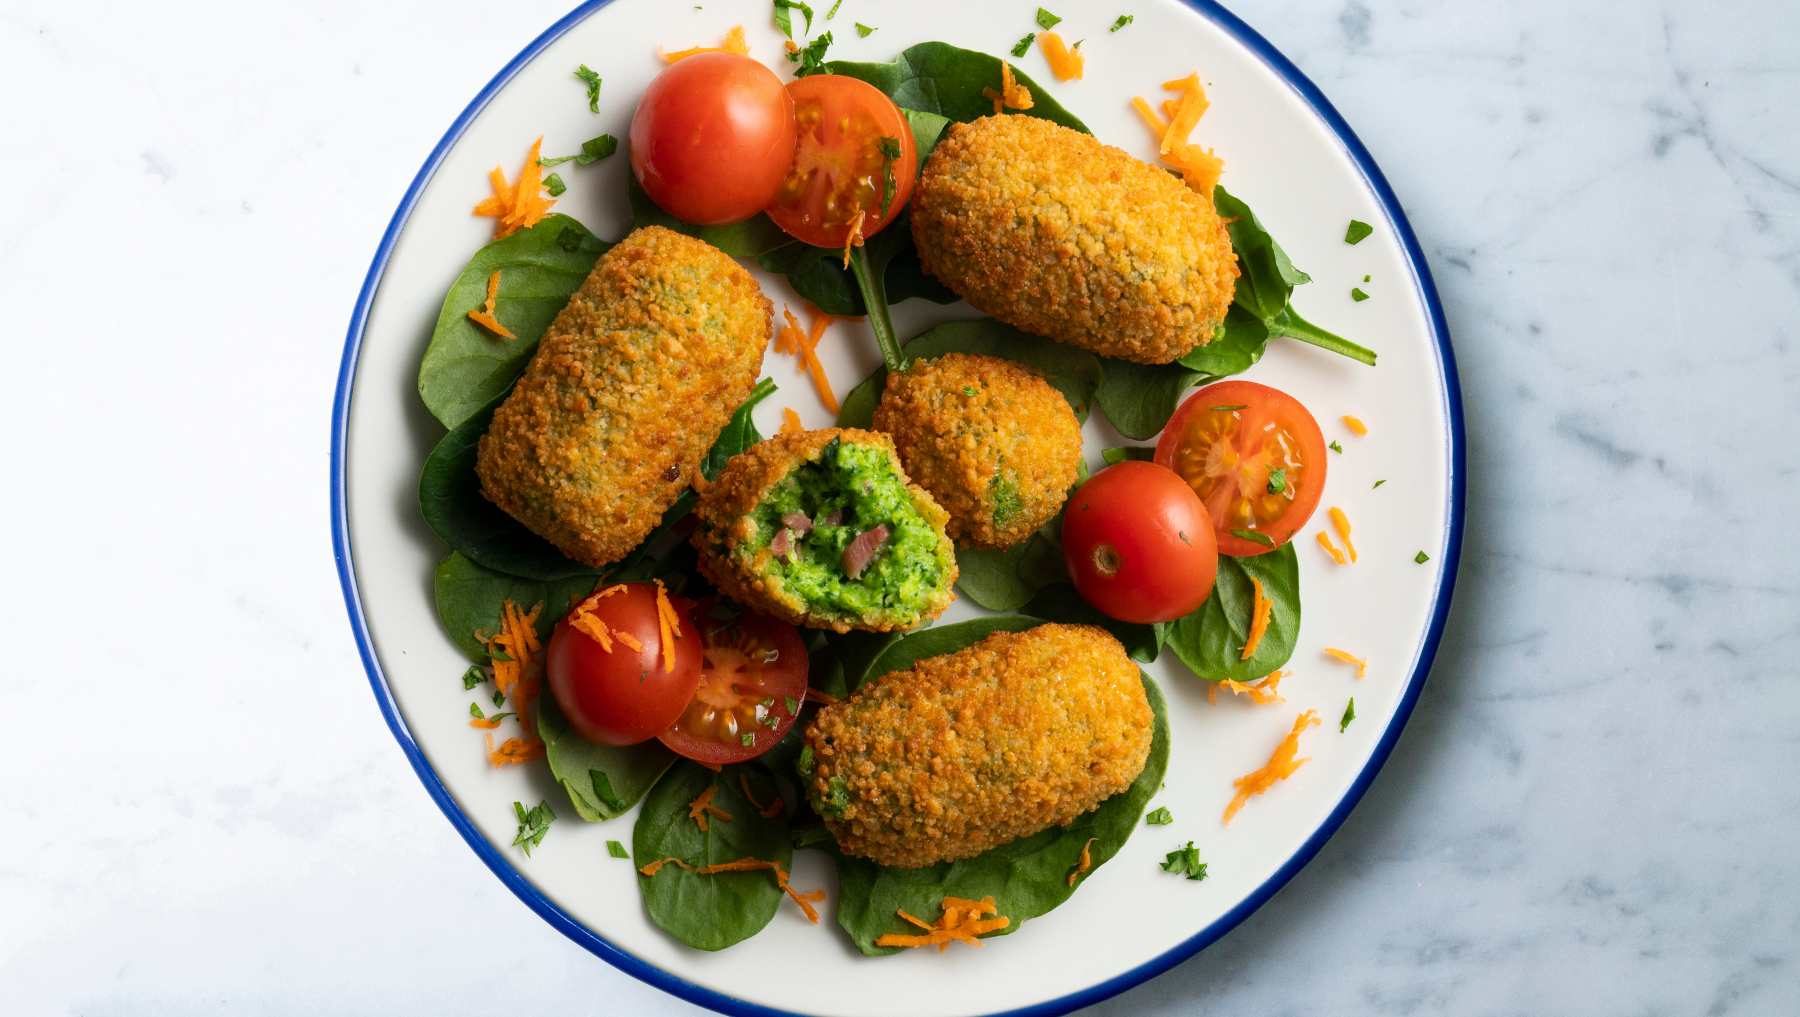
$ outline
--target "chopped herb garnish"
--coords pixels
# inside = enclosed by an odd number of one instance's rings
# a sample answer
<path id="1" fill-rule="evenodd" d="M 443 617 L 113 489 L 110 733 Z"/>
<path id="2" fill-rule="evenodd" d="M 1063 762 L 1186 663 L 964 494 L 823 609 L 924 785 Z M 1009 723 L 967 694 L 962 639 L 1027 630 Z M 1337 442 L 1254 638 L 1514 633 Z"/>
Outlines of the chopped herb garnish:
<path id="1" fill-rule="evenodd" d="M 1206 879 L 1207 873 L 1207 864 L 1201 861 L 1199 853 L 1191 840 L 1185 846 L 1167 854 L 1165 860 L 1161 865 L 1163 871 L 1184 875 L 1187 879 L 1197 881 Z"/>
<path id="2" fill-rule="evenodd" d="M 813 12 L 810 6 L 800 0 L 773 0 L 773 22 L 783 33 L 786 38 L 793 39 L 790 10 L 799 10 L 805 18 L 804 34 L 809 34 Z"/>
<path id="3" fill-rule="evenodd" d="M 1210 408 L 1213 412 L 1231 412 L 1242 411 L 1248 407 L 1244 404 L 1237 404 L 1235 405 L 1217 405 Z"/>
<path id="4" fill-rule="evenodd" d="M 884 135 L 878 142 L 878 148 L 883 158 L 884 183 L 881 214 L 883 219 L 887 217 L 895 194 L 898 188 L 893 166 L 896 160 L 901 157 L 902 152 L 899 138 Z"/>
<path id="5" fill-rule="evenodd" d="M 1354 287 L 1350 292 L 1350 296 L 1354 302 L 1360 302 L 1368 300 L 1370 295 L 1359 287 Z"/>
<path id="6" fill-rule="evenodd" d="M 1267 491 L 1271 494 L 1279 494 L 1288 488 L 1284 468 L 1275 468 L 1270 471 L 1267 482 Z"/>
<path id="7" fill-rule="evenodd" d="M 1373 227 L 1368 223 L 1353 219 L 1348 224 L 1345 235 L 1345 243 L 1352 245 L 1358 244 L 1373 233 Z"/>
<path id="8" fill-rule="evenodd" d="M 494 707 L 498 708 L 504 705 L 505 701 L 505 695 L 496 689 L 492 696 L 492 700 Z"/>
<path id="9" fill-rule="evenodd" d="M 542 184 L 547 193 L 553 197 L 561 196 L 566 190 L 566 186 L 559 174 L 552 173 L 543 178 Z"/>
<path id="10" fill-rule="evenodd" d="M 1374 482 L 1371 489 L 1377 489 L 1387 482 L 1385 478 L 1383 479 L 1379 479 Z"/>
<path id="11" fill-rule="evenodd" d="M 515 816 L 518 822 L 518 828 L 513 845 L 522 848 L 529 858 L 532 849 L 540 844 L 557 816 L 546 802 L 541 802 L 529 810 L 525 809 L 520 802 L 514 801 Z"/>
<path id="12" fill-rule="evenodd" d="M 835 0 L 825 16 L 828 21 L 834 18 L 838 10 L 841 6 L 843 0 Z"/>
<path id="13" fill-rule="evenodd" d="M 1152 461 L 1155 449 L 1148 446 L 1122 446 L 1103 449 L 1102 458 L 1107 465 L 1113 465 L 1128 460 Z"/>
<path id="14" fill-rule="evenodd" d="M 480 720 L 485 720 L 486 718 L 478 703 L 469 703 L 469 713 L 472 718 Z"/>
<path id="15" fill-rule="evenodd" d="M 618 145 L 617 139 L 609 134 L 603 134 L 582 143 L 582 153 L 575 158 L 578 165 L 585 166 L 609 157 L 616 152 Z"/>
<path id="16" fill-rule="evenodd" d="M 497 649 L 490 649 L 490 660 L 496 662 L 512 662 L 513 658 L 504 651 Z"/>
<path id="17" fill-rule="evenodd" d="M 558 234 L 556 241 L 559 248 L 568 253 L 572 253 L 580 249 L 584 242 L 585 230 L 575 226 L 567 226 Z"/>
<path id="18" fill-rule="evenodd" d="M 609 855 L 614 858 L 628 860 L 630 856 L 628 851 L 620 841 L 609 839 L 606 844 Z"/>
<path id="19" fill-rule="evenodd" d="M 1420 550 L 1413 559 L 1416 564 L 1425 564 L 1430 560 L 1430 556 L 1422 550 Z"/>
<path id="20" fill-rule="evenodd" d="M 616 811 L 622 811 L 629 805 L 616 794 L 606 773 L 598 769 L 590 769 L 590 783 L 597 799 Z"/>
<path id="21" fill-rule="evenodd" d="M 465 690 L 472 690 L 486 680 L 485 674 L 480 667 L 471 665 L 465 672 L 462 679 Z"/>
<path id="22" fill-rule="evenodd" d="M 973 386 L 965 386 L 962 391 L 966 397 L 973 397 L 978 394 L 978 390 Z"/>
<path id="23" fill-rule="evenodd" d="M 1115 33 L 1131 24 L 1135 20 L 1134 15 L 1126 14 L 1118 17 L 1108 30 L 1111 33 Z"/>
<path id="24" fill-rule="evenodd" d="M 788 58 L 799 65 L 795 71 L 796 78 L 827 72 L 823 57 L 832 40 L 832 33 L 826 32 L 811 40 L 807 45 L 789 53 Z"/>
<path id="25" fill-rule="evenodd" d="M 1354 697 L 1350 697 L 1340 720 L 1340 733 L 1343 733 L 1356 716 L 1355 709 Z"/>
<path id="26" fill-rule="evenodd" d="M 1344 450 L 1338 441 L 1334 440 L 1328 444 L 1328 448 L 1335 453 L 1342 454 Z"/>
<path id="27" fill-rule="evenodd" d="M 752 732 L 746 732 L 740 736 L 740 744 L 744 747 L 749 747 L 753 745 L 756 739 L 756 735 Z"/>
<path id="28" fill-rule="evenodd" d="M 1372 276 L 1366 273 L 1361 282 L 1368 283 L 1371 281 Z"/>
<path id="29" fill-rule="evenodd" d="M 1146 815 L 1145 819 L 1146 825 L 1169 825 L 1174 821 L 1171 811 L 1166 807 L 1159 807 Z"/>
<path id="30" fill-rule="evenodd" d="M 854 27 L 859 37 L 866 38 L 878 29 L 859 22 L 855 22 Z"/>
<path id="31" fill-rule="evenodd" d="M 1036 21 L 1039 26 L 1046 30 L 1052 29 L 1063 20 L 1058 16 L 1039 6 L 1036 13 Z"/>
<path id="32" fill-rule="evenodd" d="M 590 111 L 597 114 L 602 82 L 601 76 L 586 65 L 581 63 L 573 74 L 585 83 Z"/>
<path id="33" fill-rule="evenodd" d="M 1243 529 L 1235 529 L 1229 532 L 1234 536 L 1267 547 L 1274 547 L 1275 543 L 1271 537 L 1258 531 Z"/>
<path id="34" fill-rule="evenodd" d="M 1025 56 L 1035 40 L 1035 34 L 1026 34 L 1011 48 L 1010 52 L 1013 57 L 1018 58 Z"/>
<path id="35" fill-rule="evenodd" d="M 789 716 L 796 716 L 798 712 L 800 704 L 796 698 L 791 696 L 784 696 L 784 703 Z"/>

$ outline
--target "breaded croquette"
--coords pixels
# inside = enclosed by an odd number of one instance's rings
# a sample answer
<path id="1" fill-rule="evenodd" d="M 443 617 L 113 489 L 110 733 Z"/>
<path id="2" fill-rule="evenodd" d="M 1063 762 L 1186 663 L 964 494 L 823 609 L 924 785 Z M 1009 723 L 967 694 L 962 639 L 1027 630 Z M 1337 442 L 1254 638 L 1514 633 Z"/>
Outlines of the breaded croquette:
<path id="1" fill-rule="evenodd" d="M 1130 786 L 1147 762 L 1154 720 L 1138 667 L 1115 638 L 1098 627 L 1047 623 L 1022 632 L 997 632 L 958 652 L 921 660 L 912 667 L 875 678 L 839 704 L 824 707 L 806 730 L 800 768 L 810 799 L 844 852 L 893 867 L 912 868 L 966 858 L 1047 828 L 1069 823 Z"/>
<path id="2" fill-rule="evenodd" d="M 952 588 L 957 572 L 952 545 L 944 531 L 947 516 L 926 491 L 909 480 L 887 435 L 854 428 L 781 433 L 732 458 L 701 496 L 695 511 L 700 524 L 693 536 L 701 572 L 726 595 L 746 606 L 800 625 L 844 631 L 906 629 L 938 616 L 954 598 Z"/>
<path id="3" fill-rule="evenodd" d="M 1168 363 L 1213 339 L 1232 301 L 1238 268 L 1226 227 L 1210 201 L 1185 186 L 1177 177 L 1078 131 L 1027 115 L 997 115 L 951 126 L 926 163 L 912 207 L 912 232 L 924 268 L 978 309 L 1013 326 L 1107 356 L 1143 363 Z"/>
<path id="4" fill-rule="evenodd" d="M 950 353 L 890 374 L 871 426 L 892 436 L 905 469 L 950 515 L 947 531 L 955 542 L 974 547 L 1002 549 L 1017 544 L 1057 515 L 1078 475 L 1081 459 L 1081 426 L 1066 398 L 1039 375 L 1015 361 L 985 355 Z"/>
<path id="5" fill-rule="evenodd" d="M 499 408 L 479 446 L 477 468 L 484 496 L 573 559 L 597 567 L 621 560 L 647 536 L 681 492 L 693 482 L 702 460 L 734 410 L 751 393 L 770 334 L 771 306 L 745 268 L 713 246 L 658 226 L 635 230 L 603 256 L 549 328 L 520 381 Z"/>

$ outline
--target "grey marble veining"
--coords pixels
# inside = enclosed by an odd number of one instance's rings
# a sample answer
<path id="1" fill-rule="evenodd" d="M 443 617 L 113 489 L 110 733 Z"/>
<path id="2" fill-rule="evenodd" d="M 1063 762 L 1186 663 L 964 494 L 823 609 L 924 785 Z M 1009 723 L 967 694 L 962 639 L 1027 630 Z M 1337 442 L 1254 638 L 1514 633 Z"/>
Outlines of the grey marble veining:
<path id="1" fill-rule="evenodd" d="M 1775 0 L 1706 4 L 1245 0 L 1234 7 L 1324 87 L 1388 172 L 1428 252 L 1456 337 L 1471 441 L 1467 541 L 1457 608 L 1424 699 L 1385 773 L 1318 859 L 1240 929 L 1178 969 L 1095 1009 L 1100 1014 L 1780 1015 L 1800 1012 L 1800 486 L 1800 6 Z M 524 910 L 445 827 L 368 706 L 326 551 L 324 415 L 349 295 L 418 157 L 503 56 L 563 11 L 563 1 L 226 4 L 76 6 L 19 0 L 0 8 L 0 75 L 12 100 L 0 144 L 0 293 L 9 318 L 7 557 L 7 745 L 0 758 L 0 975 L 7 1013 L 108 1015 L 390 1013 L 688 1013 L 692 1009 L 603 966 Z"/>

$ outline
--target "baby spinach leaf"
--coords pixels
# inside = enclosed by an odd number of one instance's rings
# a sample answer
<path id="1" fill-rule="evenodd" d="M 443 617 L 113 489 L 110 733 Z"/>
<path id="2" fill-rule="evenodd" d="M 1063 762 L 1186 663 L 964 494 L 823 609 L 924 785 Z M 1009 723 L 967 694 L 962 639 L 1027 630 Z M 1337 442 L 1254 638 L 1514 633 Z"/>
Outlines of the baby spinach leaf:
<path id="1" fill-rule="evenodd" d="M 460 553 L 453 552 L 434 570 L 433 591 L 438 617 L 451 641 L 470 661 L 483 664 L 489 659 L 487 648 L 473 637 L 476 629 L 491 633 L 499 631 L 502 603 L 509 599 L 528 612 L 534 604 L 544 603 L 536 624 L 541 639 L 547 639 L 551 628 L 573 602 L 593 591 L 596 577 L 585 575 L 546 581 L 511 576 L 482 567 Z"/>
<path id="2" fill-rule="evenodd" d="M 447 292 L 419 369 L 418 390 L 428 410 L 447 428 L 457 427 L 506 390 L 525 367 L 543 333 L 610 244 L 593 236 L 576 219 L 553 213 L 536 225 L 481 247 L 462 270 Z M 485 304 L 487 279 L 497 270 L 501 275 L 496 305 L 499 318 L 517 337 L 511 341 L 494 336 L 468 318 L 468 312 Z"/>
<path id="3" fill-rule="evenodd" d="M 1068 899 L 1079 885 L 1069 886 L 1069 877 L 1091 837 L 1090 864 L 1095 869 L 1116 854 L 1134 831 L 1148 801 L 1161 785 L 1168 761 L 1169 737 L 1165 703 L 1157 686 L 1146 676 L 1141 676 L 1155 718 L 1152 744 L 1146 766 L 1126 790 L 1064 827 L 1054 827 L 965 860 L 912 869 L 888 868 L 864 859 L 840 856 L 837 921 L 864 955 L 881 955 L 896 951 L 874 945 L 880 935 L 910 930 L 897 915 L 899 908 L 928 920 L 937 916 L 944 896 L 995 897 L 998 913 L 1011 919 L 1011 925 L 991 935 L 1012 934 L 1027 920 L 1046 913 Z M 947 626 L 906 637 L 905 642 L 962 626 Z"/>
<path id="4" fill-rule="evenodd" d="M 1023 608 L 1024 613 L 1036 618 L 1063 623 L 1093 625 L 1106 629 L 1117 638 L 1133 658 L 1145 663 L 1154 662 L 1166 638 L 1166 626 L 1140 624 L 1121 621 L 1101 613 L 1080 596 L 1071 583 L 1058 581 L 1036 592 Z"/>
<path id="5" fill-rule="evenodd" d="M 1084 419 L 1102 377 L 1100 360 L 1084 350 L 1045 341 L 989 318 L 940 323 L 905 343 L 904 352 L 910 358 L 930 358 L 953 352 L 988 355 L 1011 360 L 1033 368 L 1065 396 L 1079 419 Z M 882 366 L 847 394 L 840 408 L 838 426 L 867 428 L 886 385 L 887 371 Z"/>
<path id="6" fill-rule="evenodd" d="M 548 767 L 569 797 L 575 812 L 588 822 L 604 821 L 622 814 L 643 797 L 676 760 L 675 755 L 656 741 L 623 747 L 603 745 L 586 740 L 572 730 L 552 696 L 541 696 L 538 701 L 537 730 L 545 744 Z"/>
<path id="7" fill-rule="evenodd" d="M 959 574 L 956 584 L 958 591 L 987 610 L 1007 612 L 1021 609 L 1044 587 L 1064 579 L 1066 572 L 1060 548 L 1055 540 L 1041 533 L 1033 533 L 1029 539 L 1008 549 L 958 548 L 956 552 Z"/>
<path id="8" fill-rule="evenodd" d="M 851 679 L 846 691 L 852 693 L 867 681 L 887 673 L 908 668 L 923 659 L 961 650 L 996 632 L 1003 631 L 1017 632 L 1033 628 L 1043 623 L 1039 619 L 1015 615 L 981 617 L 962 622 L 935 626 L 910 633 L 883 646 Z"/>
<path id="9" fill-rule="evenodd" d="M 1185 665 L 1199 677 L 1210 680 L 1227 678 L 1239 681 L 1258 680 L 1286 664 L 1291 657 L 1300 630 L 1301 610 L 1298 561 L 1292 541 L 1272 551 L 1250 557 L 1220 556 L 1213 594 L 1198 610 L 1174 622 L 1167 643 Z M 1270 624 L 1250 660 L 1239 659 L 1250 629 L 1254 596 L 1252 577 L 1260 580 L 1265 595 L 1272 603 Z"/>
<path id="10" fill-rule="evenodd" d="M 1149 365 L 1108 358 L 1099 358 L 1102 368 L 1101 380 L 1095 391 L 1095 400 L 1108 420 L 1124 436 L 1139 440 L 1148 439 L 1162 429 L 1187 390 L 1212 376 L 1185 367 L 1178 361 L 1172 364 Z"/>
<path id="11" fill-rule="evenodd" d="M 1233 304 L 1263 324 L 1268 334 L 1307 342 L 1371 366 L 1376 363 L 1376 353 L 1305 320 L 1290 306 L 1293 288 L 1311 281 L 1308 274 L 1294 266 L 1288 255 L 1265 229 L 1248 205 L 1221 186 L 1214 190 L 1214 204 L 1225 220 L 1240 267 Z M 1248 342 L 1246 335 L 1237 337 L 1240 346 Z M 1262 346 L 1255 346 L 1258 357 Z"/>
<path id="12" fill-rule="evenodd" d="M 828 65 L 831 72 L 858 78 L 875 86 L 901 107 L 938 114 L 955 121 L 967 122 L 993 113 L 993 101 L 982 92 L 984 88 L 998 90 L 1002 74 L 999 57 L 939 42 L 925 42 L 907 48 L 891 63 L 832 61 Z M 1085 125 L 1053 99 L 1045 88 L 1015 67 L 1013 79 L 1030 90 L 1034 100 L 1033 108 L 1019 112 L 1049 120 L 1089 134 Z"/>
<path id="13" fill-rule="evenodd" d="M 775 862 L 788 870 L 792 854 L 786 820 L 765 818 L 741 795 L 734 767 L 717 774 L 685 759 L 659 781 L 646 797 L 633 831 L 632 858 L 641 865 L 665 858 L 677 858 L 697 868 L 749 857 Z M 736 872 L 701 875 L 668 863 L 653 877 L 637 877 L 649 919 L 677 940 L 696 949 L 717 951 L 748 938 L 769 923 L 785 896 L 769 871 Z M 716 788 L 713 803 L 733 817 L 729 822 L 713 818 L 703 833 L 688 812 L 688 805 L 709 786 Z"/>
<path id="14" fill-rule="evenodd" d="M 627 173 L 627 181 L 629 205 L 632 215 L 631 229 L 652 225 L 661 226 L 706 241 L 733 257 L 757 258 L 791 242 L 791 238 L 766 215 L 760 213 L 742 222 L 724 225 L 702 226 L 686 223 L 658 207 L 640 185 L 635 173 Z"/>

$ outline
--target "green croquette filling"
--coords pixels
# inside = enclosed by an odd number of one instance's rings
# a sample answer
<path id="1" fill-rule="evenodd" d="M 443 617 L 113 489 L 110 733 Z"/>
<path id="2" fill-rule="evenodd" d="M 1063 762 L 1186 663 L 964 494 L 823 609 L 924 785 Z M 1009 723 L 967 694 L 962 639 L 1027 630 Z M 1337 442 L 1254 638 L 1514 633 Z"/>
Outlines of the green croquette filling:
<path id="1" fill-rule="evenodd" d="M 992 507 L 991 515 L 994 526 L 1004 526 L 1021 512 L 1022 506 L 1017 485 L 1010 479 L 997 472 L 990 482 L 989 490 Z"/>
<path id="2" fill-rule="evenodd" d="M 736 552 L 745 560 L 757 558 L 786 527 L 782 518 L 798 511 L 812 521 L 811 531 L 801 534 L 790 531 L 791 550 L 783 557 L 771 557 L 765 571 L 785 592 L 803 601 L 808 613 L 830 618 L 864 619 L 884 615 L 916 616 L 928 607 L 944 585 L 945 563 L 939 559 L 940 535 L 919 513 L 889 454 L 879 446 L 833 441 L 823 449 L 818 460 L 799 466 L 776 484 L 751 515 L 756 531 Z M 857 580 L 846 575 L 843 552 L 859 535 L 885 524 L 889 536 Z"/>

